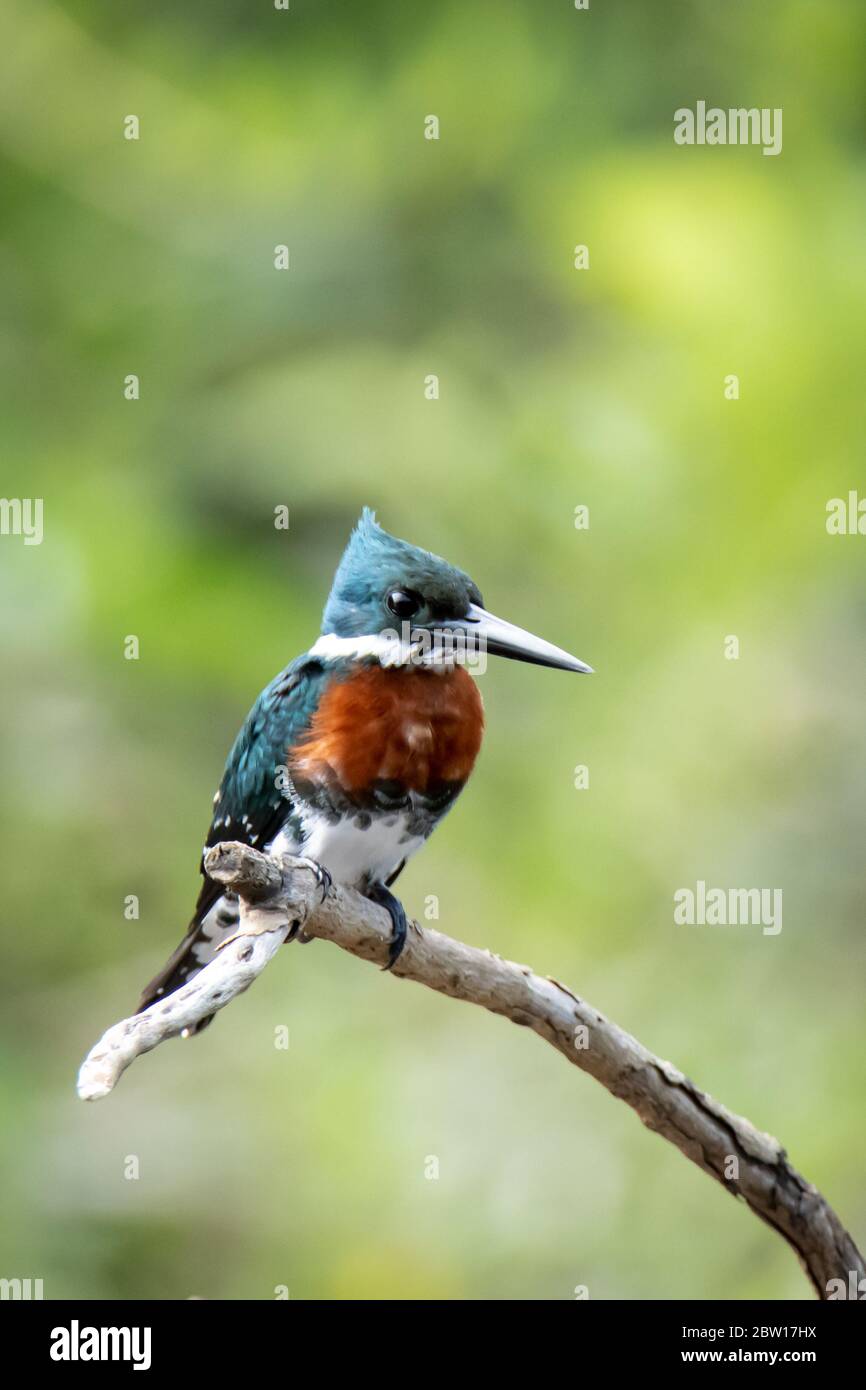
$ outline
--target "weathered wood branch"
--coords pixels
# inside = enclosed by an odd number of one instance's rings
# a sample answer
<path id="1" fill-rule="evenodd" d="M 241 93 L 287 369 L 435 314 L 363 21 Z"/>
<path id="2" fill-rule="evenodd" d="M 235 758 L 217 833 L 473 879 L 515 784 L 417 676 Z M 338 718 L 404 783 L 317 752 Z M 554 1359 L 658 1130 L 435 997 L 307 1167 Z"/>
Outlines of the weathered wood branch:
<path id="1" fill-rule="evenodd" d="M 429 928 L 414 928 L 392 973 L 454 998 L 472 1002 L 534 1031 L 636 1112 L 641 1120 L 747 1205 L 793 1247 L 819 1298 L 827 1298 L 832 1281 L 866 1277 L 864 1259 L 824 1197 L 790 1165 L 781 1144 L 701 1091 L 692 1081 L 555 980 L 536 975 L 531 969 L 462 943 Z M 302 860 L 276 861 L 240 843 L 220 843 L 207 853 L 207 873 L 240 894 L 241 917 L 238 935 L 187 985 L 145 1011 L 110 1028 L 89 1054 L 79 1073 L 78 1094 L 89 1101 L 109 1094 L 124 1070 L 138 1056 L 218 1010 L 250 986 L 297 924 L 307 936 L 328 940 L 362 959 L 385 965 L 391 926 L 388 914 L 351 890 L 335 886 L 322 891 L 311 868 Z"/>

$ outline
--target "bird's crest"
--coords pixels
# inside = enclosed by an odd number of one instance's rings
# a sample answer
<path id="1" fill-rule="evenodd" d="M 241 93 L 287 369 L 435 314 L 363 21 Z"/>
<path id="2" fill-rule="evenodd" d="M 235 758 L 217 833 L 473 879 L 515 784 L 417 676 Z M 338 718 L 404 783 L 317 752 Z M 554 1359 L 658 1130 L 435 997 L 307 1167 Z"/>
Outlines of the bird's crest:
<path id="1" fill-rule="evenodd" d="M 389 590 L 404 588 L 422 594 L 426 611 L 420 612 L 416 620 L 419 626 L 425 625 L 438 613 L 464 613 L 470 603 L 482 602 L 477 587 L 465 573 L 438 556 L 391 534 L 380 525 L 372 509 L 365 506 L 352 532 L 338 567 L 323 616 L 322 633 L 349 637 L 379 632 L 394 625 L 394 614 L 385 606 Z"/>

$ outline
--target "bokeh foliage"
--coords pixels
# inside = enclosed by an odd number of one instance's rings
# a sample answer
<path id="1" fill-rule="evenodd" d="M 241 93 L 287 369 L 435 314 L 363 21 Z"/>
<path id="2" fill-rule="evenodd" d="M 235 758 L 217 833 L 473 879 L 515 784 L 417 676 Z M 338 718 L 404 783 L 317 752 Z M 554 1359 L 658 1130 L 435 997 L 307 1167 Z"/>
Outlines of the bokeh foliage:
<path id="1" fill-rule="evenodd" d="M 297 1297 L 567 1298 L 583 1283 L 594 1297 L 808 1297 L 808 1287 L 784 1245 L 608 1096 L 519 1029 L 383 977 L 325 946 L 291 950 L 197 1042 L 169 1045 L 137 1064 L 110 1100 L 87 1108 L 73 1097 L 77 1061 L 175 946 L 195 895 L 197 857 L 225 750 L 256 691 L 314 637 L 332 569 L 359 507 L 472 572 L 491 609 L 575 651 L 599 672 L 581 680 L 500 661 L 482 678 L 490 728 L 474 784 L 400 883 L 410 912 L 437 893 L 443 929 L 565 980 L 726 1102 L 776 1134 L 863 1240 L 864 1192 L 864 539 L 827 537 L 824 504 L 864 481 L 864 8 L 852 0 L 570 6 L 569 0 L 412 4 L 293 0 L 288 15 L 249 0 L 5 2 L 0 20 L 2 494 L 45 498 L 44 545 L 0 539 L 4 859 L 0 1275 L 44 1277 L 47 1296 L 266 1298 L 282 1283 Z M 697 101 L 784 108 L 784 152 L 675 147 L 672 111 Z M 784 931 L 674 927 L 671 894 L 697 881 L 784 888 Z M 141 375 L 141 401 L 123 400 L 126 373 Z M 574 244 L 590 245 L 590 271 L 572 269 Z M 273 270 L 274 245 L 290 245 L 291 271 Z M 140 142 L 121 138 L 126 113 L 141 118 Z M 442 121 L 438 144 L 421 136 L 428 112 Z M 575 764 L 589 764 L 590 790 L 573 790 Z M 140 636 L 141 660 L 122 660 L 128 633 Z M 123 920 L 128 893 L 141 896 L 141 920 Z M 739 635 L 740 661 L 723 660 L 726 634 Z M 572 527 L 576 504 L 590 506 L 590 531 Z M 288 533 L 271 525 L 279 503 L 292 509 Z M 424 399 L 426 374 L 440 375 L 441 399 Z M 740 401 L 722 396 L 729 372 L 740 375 Z M 425 1155 L 439 1156 L 440 1181 L 424 1180 Z M 128 1154 L 140 1157 L 140 1181 L 122 1178 Z M 290 1051 L 273 1048 L 277 1025 L 289 1025 Z"/>

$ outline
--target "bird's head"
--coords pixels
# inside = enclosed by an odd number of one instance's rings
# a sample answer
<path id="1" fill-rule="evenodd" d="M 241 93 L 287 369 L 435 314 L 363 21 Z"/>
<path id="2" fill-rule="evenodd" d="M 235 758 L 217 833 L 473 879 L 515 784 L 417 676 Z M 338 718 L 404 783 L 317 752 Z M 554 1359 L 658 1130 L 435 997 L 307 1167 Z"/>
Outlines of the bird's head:
<path id="1" fill-rule="evenodd" d="M 322 634 L 342 639 L 374 638 L 393 632 L 411 633 L 412 640 L 425 634 L 445 651 L 467 644 L 493 654 L 570 671 L 588 673 L 593 669 L 563 650 L 487 612 L 478 587 L 466 573 L 437 556 L 388 533 L 377 523 L 373 512 L 365 507 L 339 564 L 323 615 Z"/>

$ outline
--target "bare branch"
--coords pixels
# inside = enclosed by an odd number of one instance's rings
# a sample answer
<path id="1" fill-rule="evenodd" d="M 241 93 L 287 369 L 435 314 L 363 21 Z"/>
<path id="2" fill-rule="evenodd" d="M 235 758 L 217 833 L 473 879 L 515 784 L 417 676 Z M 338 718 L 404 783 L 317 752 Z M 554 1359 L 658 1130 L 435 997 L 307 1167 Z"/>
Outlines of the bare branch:
<path id="1" fill-rule="evenodd" d="M 653 1055 L 638 1041 L 555 980 L 538 976 L 529 969 L 416 924 L 392 973 L 457 999 L 475 1003 L 535 1032 L 635 1111 L 646 1126 L 668 1140 L 787 1240 L 797 1254 L 819 1297 L 827 1299 L 831 1281 L 866 1277 L 863 1258 L 824 1197 L 791 1166 L 779 1142 L 716 1102 L 671 1064 Z M 138 1056 L 218 1010 L 251 984 L 297 924 L 307 936 L 323 938 L 366 960 L 385 965 L 391 929 L 389 915 L 353 891 L 334 885 L 323 895 L 312 869 L 302 860 L 284 859 L 281 864 L 240 843 L 220 843 L 207 853 L 207 872 L 240 894 L 241 918 L 238 935 L 186 986 L 143 1012 L 112 1027 L 86 1058 L 79 1075 L 79 1093 L 84 1100 L 106 1096 L 127 1066 Z"/>

